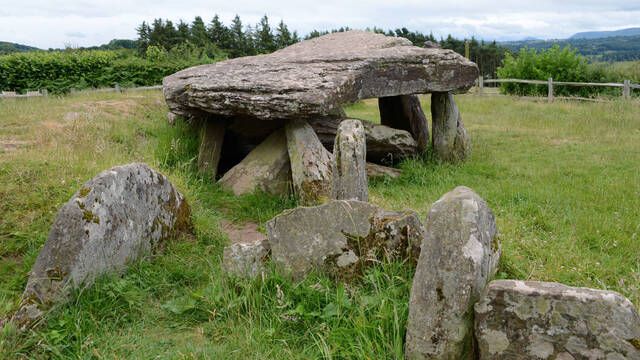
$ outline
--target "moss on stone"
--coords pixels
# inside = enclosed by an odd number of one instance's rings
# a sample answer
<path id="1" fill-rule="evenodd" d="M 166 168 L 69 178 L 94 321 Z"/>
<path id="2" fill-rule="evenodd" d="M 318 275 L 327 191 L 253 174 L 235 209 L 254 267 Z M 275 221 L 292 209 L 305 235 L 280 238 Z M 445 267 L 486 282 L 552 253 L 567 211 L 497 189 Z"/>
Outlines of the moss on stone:
<path id="1" fill-rule="evenodd" d="M 83 213 L 83 220 L 85 220 L 87 222 L 92 222 L 96 224 L 99 224 L 100 222 L 99 217 L 94 214 L 90 211 L 88 210 L 84 210 Z"/>
<path id="2" fill-rule="evenodd" d="M 79 191 L 80 198 L 81 197 L 85 197 L 90 193 L 91 189 L 87 187 L 82 187 Z"/>

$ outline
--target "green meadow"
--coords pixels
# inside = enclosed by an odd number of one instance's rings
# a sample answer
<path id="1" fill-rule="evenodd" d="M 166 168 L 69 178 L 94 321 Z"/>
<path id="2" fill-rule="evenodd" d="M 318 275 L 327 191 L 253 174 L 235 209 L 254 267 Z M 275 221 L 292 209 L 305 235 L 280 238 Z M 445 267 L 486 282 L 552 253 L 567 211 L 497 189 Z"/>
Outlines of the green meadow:
<path id="1" fill-rule="evenodd" d="M 132 162 L 145 162 L 167 175 L 185 195 L 193 209 L 194 234 L 169 241 L 164 252 L 133 264 L 124 276 L 104 277 L 91 287 L 75 291 L 70 302 L 54 308 L 37 328 L 21 334 L 10 324 L 0 329 L 0 358 L 121 359 L 169 358 L 294 359 L 323 358 L 401 359 L 403 355 L 403 343 L 413 271 L 407 263 L 385 263 L 369 269 L 362 278 L 349 284 L 337 283 L 318 272 L 297 283 L 271 269 L 264 277 L 249 281 L 228 277 L 220 267 L 222 250 L 227 241 L 219 226 L 221 220 L 264 223 L 285 209 L 296 206 L 294 199 L 274 197 L 259 193 L 236 197 L 196 174 L 197 133 L 183 122 L 171 127 L 166 120 L 167 109 L 160 91 L 122 93 L 77 93 L 67 96 L 0 100 L 0 319 L 15 310 L 32 264 L 44 242 L 57 211 L 82 184 L 106 168 Z M 486 200 L 496 215 L 503 252 L 497 277 L 550 281 L 617 291 L 640 305 L 640 104 L 637 100 L 588 103 L 558 101 L 552 104 L 507 97 L 459 95 L 456 99 L 473 143 L 472 158 L 461 164 L 440 164 L 427 155 L 399 163 L 403 176 L 372 181 L 369 185 L 370 201 L 388 209 L 415 209 L 424 219 L 434 201 L 457 185 L 468 185 Z M 377 101 L 368 99 L 346 109 L 350 117 L 378 121 Z M 422 101 L 427 114 L 430 105 L 428 95 Z"/>

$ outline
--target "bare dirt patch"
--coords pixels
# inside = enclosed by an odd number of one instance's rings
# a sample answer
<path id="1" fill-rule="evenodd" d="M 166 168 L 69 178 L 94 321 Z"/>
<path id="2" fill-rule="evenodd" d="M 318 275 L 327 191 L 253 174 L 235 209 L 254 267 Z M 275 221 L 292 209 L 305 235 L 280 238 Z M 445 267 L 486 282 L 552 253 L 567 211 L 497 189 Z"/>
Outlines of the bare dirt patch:
<path id="1" fill-rule="evenodd" d="M 266 236 L 262 233 L 258 231 L 258 224 L 249 222 L 241 225 L 230 222 L 226 220 L 221 220 L 220 223 L 221 228 L 224 233 L 227 234 L 231 244 L 242 243 L 253 243 L 267 239 Z"/>

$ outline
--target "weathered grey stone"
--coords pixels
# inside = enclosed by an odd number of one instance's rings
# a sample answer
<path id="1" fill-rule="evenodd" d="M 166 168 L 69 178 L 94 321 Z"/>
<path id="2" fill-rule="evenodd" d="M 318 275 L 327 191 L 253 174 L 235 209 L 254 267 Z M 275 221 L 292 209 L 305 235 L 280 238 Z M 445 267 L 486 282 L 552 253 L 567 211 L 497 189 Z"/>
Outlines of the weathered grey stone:
<path id="1" fill-rule="evenodd" d="M 264 264 L 269 255 L 269 245 L 264 234 L 260 233 L 257 229 L 257 224 L 250 223 L 239 226 L 223 220 L 221 224 L 222 229 L 227 235 L 231 243 L 223 249 L 223 260 L 222 267 L 228 273 L 240 277 L 252 278 L 257 276 L 264 271 Z"/>
<path id="2" fill-rule="evenodd" d="M 415 155 L 418 153 L 418 147 L 416 142 L 408 131 L 396 129 L 387 126 L 372 124 L 368 122 L 363 122 L 366 134 L 367 161 L 386 164 L 391 164 Z"/>
<path id="3" fill-rule="evenodd" d="M 368 201 L 368 182 L 366 172 L 366 141 L 364 128 L 362 124 L 359 120 L 346 120 L 341 123 L 336 136 L 333 152 L 334 157 L 333 168 L 333 182 L 332 193 L 334 199 L 343 200 L 353 200 Z"/>
<path id="4" fill-rule="evenodd" d="M 280 129 L 275 132 L 254 149 L 238 164 L 225 173 L 218 182 L 224 187 L 233 191 L 235 195 L 240 195 L 252 192 L 256 190 L 260 190 L 270 194 L 283 195 L 287 194 L 291 186 L 291 169 L 287 146 L 287 142 L 284 129 Z"/>
<path id="5" fill-rule="evenodd" d="M 366 163 L 367 176 L 370 178 L 378 178 L 388 176 L 386 177 L 395 178 L 399 177 L 403 172 L 399 169 L 388 167 L 372 163 Z"/>
<path id="6" fill-rule="evenodd" d="M 224 122 L 220 121 L 208 120 L 210 121 L 201 121 L 200 144 L 198 158 L 198 168 L 201 173 L 206 175 L 215 180 L 217 173 L 224 138 L 225 130 Z"/>
<path id="7" fill-rule="evenodd" d="M 478 75 L 478 69 L 476 65 L 453 51 L 436 48 L 423 48 L 414 46 L 404 38 L 392 37 L 361 31 L 340 32 L 301 42 L 267 55 L 238 58 L 207 65 L 196 66 L 176 73 L 163 79 L 163 89 L 166 101 L 170 109 L 177 114 L 184 114 L 202 110 L 216 115 L 231 116 L 245 116 L 261 120 L 340 117 L 342 105 L 353 102 L 359 99 L 434 92 L 464 91 L 472 86 Z"/>
<path id="8" fill-rule="evenodd" d="M 393 128 L 388 126 L 376 124 L 363 120 L 359 120 L 363 124 L 365 131 L 366 139 L 367 161 L 372 162 L 390 164 L 418 154 L 418 144 L 409 131 Z M 333 151 L 335 139 L 340 121 L 318 119 L 309 121 L 325 148 Z"/>
<path id="9" fill-rule="evenodd" d="M 529 281 L 499 280 L 490 283 L 481 299 L 475 306 L 475 329 L 479 349 L 480 359 L 513 359 L 516 353 L 518 359 L 640 359 L 640 316 L 631 302 L 619 294 L 615 292 L 565 286 L 561 284 Z"/>
<path id="10" fill-rule="evenodd" d="M 414 95 L 400 95 L 402 96 L 381 97 L 378 101 L 381 124 L 397 129 L 409 131 L 417 143 L 417 151 L 422 152 L 427 150 L 429 143 L 429 133 L 427 120 L 420 103 L 418 96 Z"/>
<path id="11" fill-rule="evenodd" d="M 331 197 L 332 175 L 332 154 L 325 149 L 319 140 L 313 129 L 306 121 L 300 120 L 291 120 L 285 127 L 287 140 L 288 152 L 291 165 L 291 172 L 294 191 L 302 205 L 312 205 L 324 202 Z"/>
<path id="12" fill-rule="evenodd" d="M 434 92 L 431 97 L 432 127 L 433 136 L 432 140 L 434 153 L 440 159 L 444 161 L 458 161 L 466 159 L 470 154 L 471 149 L 470 140 L 465 128 L 459 111 L 451 93 L 440 93 Z"/>
<path id="13" fill-rule="evenodd" d="M 115 167 L 101 173 L 87 183 L 59 210 L 46 242 L 31 270 L 19 310 L 12 319 L 21 327 L 28 326 L 53 304 L 65 300 L 69 289 L 89 285 L 101 274 L 124 271 L 129 263 L 154 251 L 165 240 L 191 228 L 190 211 L 185 199 L 174 187 L 165 176 L 140 163 Z"/>
<path id="14" fill-rule="evenodd" d="M 416 214 L 412 212 L 393 212 L 385 211 L 372 204 L 355 200 L 333 200 L 323 205 L 312 207 L 301 207 L 285 211 L 268 222 L 266 226 L 268 239 L 272 252 L 272 260 L 281 265 L 296 277 L 300 277 L 315 268 L 325 269 L 337 277 L 348 278 L 357 273 L 365 266 L 385 260 L 403 258 L 416 259 L 416 244 L 419 244 L 424 236 L 424 230 Z"/>
<path id="15" fill-rule="evenodd" d="M 496 270 L 500 252 L 494 216 L 485 202 L 470 189 L 461 186 L 446 194 L 434 203 L 427 218 L 426 233 L 414 277 L 410 298 L 406 342 L 406 355 L 408 359 L 473 359 L 473 306 Z"/>
<path id="16" fill-rule="evenodd" d="M 252 242 L 236 243 L 224 247 L 223 254 L 223 268 L 227 273 L 238 277 L 253 278 L 261 274 L 264 270 L 264 264 L 268 257 L 269 253 L 269 246 L 266 240 Z"/>

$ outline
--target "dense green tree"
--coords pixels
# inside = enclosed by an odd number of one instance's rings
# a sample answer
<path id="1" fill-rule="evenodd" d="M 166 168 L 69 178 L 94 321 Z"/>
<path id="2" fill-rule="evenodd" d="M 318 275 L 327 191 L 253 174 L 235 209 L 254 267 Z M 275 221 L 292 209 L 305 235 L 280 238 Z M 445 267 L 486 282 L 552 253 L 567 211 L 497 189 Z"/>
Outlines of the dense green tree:
<path id="1" fill-rule="evenodd" d="M 208 31 L 208 37 L 210 41 L 218 47 L 222 49 L 231 49 L 233 43 L 232 38 L 231 30 L 224 25 L 220 20 L 218 15 L 215 14 L 209 26 Z"/>
<path id="2" fill-rule="evenodd" d="M 277 48 L 283 48 L 292 44 L 296 42 L 293 36 L 289 30 L 286 24 L 281 20 L 276 30 L 275 41 Z"/>
<path id="3" fill-rule="evenodd" d="M 277 49 L 274 35 L 269 23 L 267 15 L 264 15 L 261 19 L 255 30 L 255 46 L 258 53 L 269 53 L 274 51 Z"/>
<path id="4" fill-rule="evenodd" d="M 200 16 L 196 16 L 192 24 L 190 29 L 191 35 L 191 39 L 194 44 L 198 46 L 204 46 L 210 42 L 205 24 L 203 20 Z"/>

